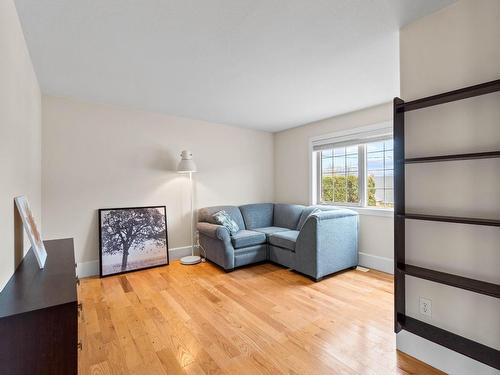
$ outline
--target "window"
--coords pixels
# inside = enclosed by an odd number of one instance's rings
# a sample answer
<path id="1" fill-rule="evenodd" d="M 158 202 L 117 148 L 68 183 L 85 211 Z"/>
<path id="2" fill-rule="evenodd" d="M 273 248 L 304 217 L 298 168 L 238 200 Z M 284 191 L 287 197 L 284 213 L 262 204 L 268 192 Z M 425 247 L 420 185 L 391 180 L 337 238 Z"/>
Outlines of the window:
<path id="1" fill-rule="evenodd" d="M 321 187 L 320 192 L 321 196 L 319 200 L 321 202 L 333 203 L 333 202 L 346 204 L 349 203 L 359 204 L 359 156 L 358 147 L 353 146 L 341 147 L 328 150 L 320 151 L 321 163 Z"/>
<path id="2" fill-rule="evenodd" d="M 313 142 L 313 157 L 316 173 L 314 173 L 316 196 L 313 203 L 364 207 L 373 208 L 392 208 L 394 204 L 393 181 L 394 172 L 393 151 L 393 143 L 391 131 L 387 126 L 364 133 L 356 133 L 350 136 L 324 138 Z"/>
<path id="3" fill-rule="evenodd" d="M 388 139 L 381 141 L 369 143 L 363 146 L 366 148 L 366 163 L 367 185 L 367 206 L 384 207 L 394 207 L 393 179 L 394 175 L 393 154 L 393 139 Z"/>

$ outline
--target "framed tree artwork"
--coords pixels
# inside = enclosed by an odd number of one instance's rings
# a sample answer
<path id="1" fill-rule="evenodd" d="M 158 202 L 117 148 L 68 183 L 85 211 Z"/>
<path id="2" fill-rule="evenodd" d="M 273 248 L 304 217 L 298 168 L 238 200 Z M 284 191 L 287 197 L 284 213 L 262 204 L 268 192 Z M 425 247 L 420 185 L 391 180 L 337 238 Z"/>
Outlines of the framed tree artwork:
<path id="1" fill-rule="evenodd" d="M 146 207 L 99 209 L 100 264 L 100 277 L 119 274 L 127 272 L 159 266 L 168 265 L 169 261 L 168 252 L 168 246 L 166 212 L 166 206 L 152 206 Z"/>

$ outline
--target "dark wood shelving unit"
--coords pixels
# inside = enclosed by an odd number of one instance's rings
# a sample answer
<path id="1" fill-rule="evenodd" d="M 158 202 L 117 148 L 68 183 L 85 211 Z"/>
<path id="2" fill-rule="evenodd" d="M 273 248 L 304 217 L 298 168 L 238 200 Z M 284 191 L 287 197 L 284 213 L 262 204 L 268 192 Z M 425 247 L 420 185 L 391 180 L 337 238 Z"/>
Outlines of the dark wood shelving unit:
<path id="1" fill-rule="evenodd" d="M 440 328 L 402 314 L 398 314 L 398 321 L 402 329 L 424 338 L 428 340 L 439 344 L 447 348 L 474 359 L 495 368 L 500 368 L 500 352 L 487 346 Z"/>
<path id="2" fill-rule="evenodd" d="M 483 95 L 500 91 L 500 79 L 451 91 L 407 102 L 403 102 L 400 106 L 401 109 L 406 112 L 429 107 L 446 103 Z"/>
<path id="3" fill-rule="evenodd" d="M 497 298 L 500 298 L 500 285 L 495 284 L 447 273 L 442 272 L 407 264 L 402 264 L 397 267 L 398 271 L 407 275 L 427 280 L 470 291 L 486 295 Z"/>
<path id="4" fill-rule="evenodd" d="M 406 164 L 421 163 L 442 162 L 449 161 L 453 161 L 472 160 L 477 159 L 500 158 L 500 151 L 493 151 L 491 152 L 467 153 L 463 154 L 445 155 L 425 157 L 411 158 L 406 158 L 405 161 Z"/>
<path id="5" fill-rule="evenodd" d="M 394 239 L 395 281 L 394 291 L 395 317 L 395 332 L 405 330 L 500 370 L 500 351 L 456 334 L 410 317 L 406 315 L 405 279 L 406 275 L 419 278 L 500 299 L 500 285 L 412 265 L 406 263 L 405 246 L 405 226 L 406 220 L 419 220 L 499 227 L 500 220 L 488 219 L 407 213 L 405 206 L 405 165 L 416 163 L 429 163 L 494 158 L 500 157 L 500 151 L 469 153 L 409 158 L 405 158 L 405 113 L 410 111 L 478 96 L 500 91 L 500 80 L 493 81 L 415 100 L 406 102 L 399 98 L 395 98 L 393 103 L 394 119 L 394 177 L 395 191 Z"/>
<path id="6" fill-rule="evenodd" d="M 415 220 L 434 221 L 443 222 L 456 223 L 473 225 L 494 226 L 500 226 L 500 220 L 464 217 L 442 216 L 434 215 L 416 214 L 408 213 L 404 215 L 399 215 L 403 217 L 403 218 Z"/>

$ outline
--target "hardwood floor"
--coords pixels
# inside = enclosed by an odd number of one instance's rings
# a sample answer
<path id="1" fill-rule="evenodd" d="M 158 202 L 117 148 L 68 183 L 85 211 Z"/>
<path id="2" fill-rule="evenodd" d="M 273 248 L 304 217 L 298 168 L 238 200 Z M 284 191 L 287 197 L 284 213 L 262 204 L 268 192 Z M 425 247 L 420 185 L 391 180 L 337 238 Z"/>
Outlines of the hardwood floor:
<path id="1" fill-rule="evenodd" d="M 271 264 L 261 264 L 226 273 L 208 262 L 187 267 L 175 262 L 168 266 L 103 279 L 95 278 L 83 279 L 79 288 L 79 299 L 84 305 L 79 321 L 79 335 L 83 346 L 79 354 L 79 374 L 343 374 L 442 374 L 431 367 L 395 350 L 395 336 L 393 332 L 393 284 L 391 276 L 375 271 L 348 271 L 315 283 L 303 276 Z"/>

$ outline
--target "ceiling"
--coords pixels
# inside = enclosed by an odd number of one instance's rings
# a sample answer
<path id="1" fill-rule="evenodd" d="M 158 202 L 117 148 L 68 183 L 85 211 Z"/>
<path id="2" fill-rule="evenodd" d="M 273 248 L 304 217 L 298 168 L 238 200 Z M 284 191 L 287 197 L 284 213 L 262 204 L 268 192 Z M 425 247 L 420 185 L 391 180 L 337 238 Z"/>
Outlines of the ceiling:
<path id="1" fill-rule="evenodd" d="M 455 0 L 84 0 L 15 0 L 39 82 L 44 93 L 124 106 L 213 122 L 270 131 L 278 131 L 328 117 L 389 101 L 399 93 L 399 67 L 398 30 L 400 26 L 449 4 Z"/>

